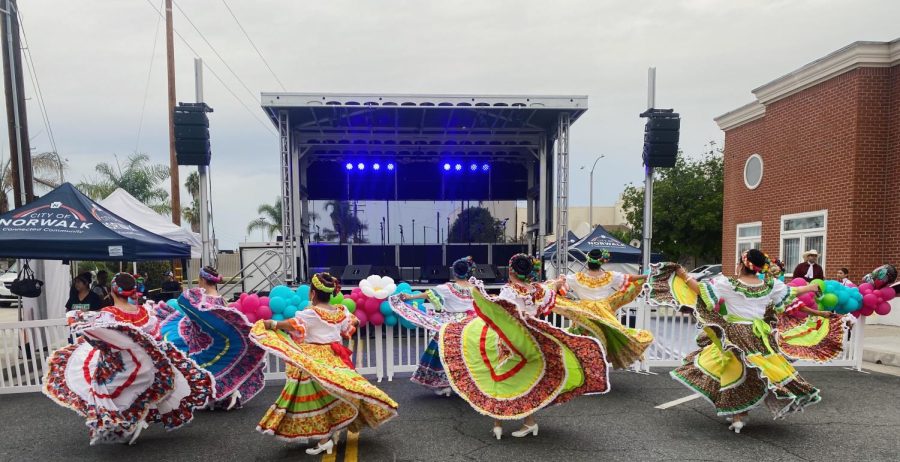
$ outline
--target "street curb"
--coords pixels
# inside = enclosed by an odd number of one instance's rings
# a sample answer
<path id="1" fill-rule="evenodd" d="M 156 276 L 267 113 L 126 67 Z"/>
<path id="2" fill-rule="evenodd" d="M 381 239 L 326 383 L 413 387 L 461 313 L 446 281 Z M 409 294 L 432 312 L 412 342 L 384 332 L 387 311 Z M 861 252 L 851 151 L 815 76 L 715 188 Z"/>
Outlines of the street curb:
<path id="1" fill-rule="evenodd" d="M 900 352 L 882 349 L 868 347 L 863 349 L 863 361 L 871 363 L 886 365 L 887 366 L 900 367 Z"/>

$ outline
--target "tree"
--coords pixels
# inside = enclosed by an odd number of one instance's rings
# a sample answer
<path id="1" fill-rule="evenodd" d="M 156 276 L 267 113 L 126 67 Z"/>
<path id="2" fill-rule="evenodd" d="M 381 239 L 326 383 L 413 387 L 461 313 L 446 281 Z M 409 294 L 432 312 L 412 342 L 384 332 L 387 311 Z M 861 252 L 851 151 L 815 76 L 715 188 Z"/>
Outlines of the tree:
<path id="1" fill-rule="evenodd" d="M 723 159 L 721 150 L 713 150 L 696 159 L 687 159 L 680 155 L 674 168 L 655 169 L 653 193 L 653 231 L 652 250 L 661 252 L 674 261 L 705 259 L 718 261 L 721 255 L 723 199 Z M 623 193 L 623 206 L 628 224 L 636 235 L 641 235 L 643 227 L 643 188 L 630 183 Z"/>
<path id="2" fill-rule="evenodd" d="M 190 173 L 185 181 L 184 185 L 193 199 L 190 206 L 182 206 L 182 217 L 190 223 L 192 232 L 200 233 L 200 210 L 199 201 L 200 197 L 199 190 L 199 173 L 195 171 Z"/>
<path id="3" fill-rule="evenodd" d="M 45 152 L 31 156 L 34 185 L 46 189 L 53 189 L 59 186 L 61 173 L 67 169 L 67 165 L 56 152 Z M 4 213 L 10 210 L 10 204 L 8 196 L 14 189 L 14 181 L 11 161 L 11 157 L 0 163 L 0 213 Z"/>
<path id="4" fill-rule="evenodd" d="M 504 222 L 493 217 L 488 209 L 481 207 L 471 207 L 462 211 L 451 224 L 448 238 L 448 242 L 455 243 L 469 242 L 488 243 L 504 242 Z"/>
<path id="5" fill-rule="evenodd" d="M 125 163 L 124 167 L 116 160 L 115 166 L 104 162 L 96 165 L 95 169 L 100 177 L 89 181 L 83 181 L 77 185 L 78 189 L 94 200 L 100 200 L 106 197 L 117 189 L 121 188 L 158 213 L 165 214 L 172 212 L 167 190 L 159 186 L 161 182 L 169 178 L 169 166 L 161 164 L 149 164 L 149 155 L 136 153 L 129 156 Z"/>
<path id="6" fill-rule="evenodd" d="M 329 217 L 332 221 L 333 231 L 325 229 L 322 233 L 323 238 L 331 233 L 336 233 L 339 243 L 344 243 L 349 242 L 351 237 L 355 243 L 364 243 L 367 241 L 361 232 L 368 230 L 368 226 L 360 221 L 358 217 L 354 214 L 349 201 L 328 201 L 325 205 L 325 209 L 329 211 Z"/>
<path id="7" fill-rule="evenodd" d="M 282 202 L 280 196 L 273 205 L 263 204 L 259 206 L 257 211 L 261 216 L 248 224 L 247 231 L 249 235 L 252 231 L 260 230 L 264 231 L 270 239 L 280 234 L 282 229 Z"/>
<path id="8" fill-rule="evenodd" d="M 640 236 L 635 234 L 629 227 L 624 229 L 608 229 L 609 234 L 611 235 L 621 242 L 627 244 L 634 239 L 640 239 Z"/>

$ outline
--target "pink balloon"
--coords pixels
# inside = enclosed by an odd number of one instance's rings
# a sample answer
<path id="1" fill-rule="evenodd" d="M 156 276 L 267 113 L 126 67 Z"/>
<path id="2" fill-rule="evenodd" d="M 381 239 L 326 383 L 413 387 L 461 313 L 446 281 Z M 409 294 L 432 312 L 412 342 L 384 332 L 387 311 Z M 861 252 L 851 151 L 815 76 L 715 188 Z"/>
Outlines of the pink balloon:
<path id="1" fill-rule="evenodd" d="M 362 288 L 356 287 L 351 290 L 351 296 L 354 296 L 362 293 L 361 289 Z"/>
<path id="2" fill-rule="evenodd" d="M 871 306 L 864 306 L 863 308 L 859 310 L 863 316 L 871 316 L 875 311 L 875 307 Z"/>
<path id="3" fill-rule="evenodd" d="M 851 313 L 855 318 L 859 318 L 863 315 L 862 314 L 861 310 L 857 310 Z"/>
<path id="4" fill-rule="evenodd" d="M 878 297 L 873 293 L 869 293 L 863 296 L 863 307 L 870 307 L 874 309 L 878 304 Z"/>
<path id="5" fill-rule="evenodd" d="M 380 326 L 384 323 L 384 319 L 383 315 L 379 312 L 374 312 L 376 313 L 371 314 L 369 318 L 370 322 L 374 325 L 376 326 Z"/>
<path id="6" fill-rule="evenodd" d="M 793 278 L 787 285 L 791 286 L 792 287 L 799 287 L 807 285 L 807 282 L 802 278 Z"/>
<path id="7" fill-rule="evenodd" d="M 859 285 L 859 288 L 860 292 L 865 294 L 874 290 L 874 286 L 870 283 L 863 283 Z"/>
<path id="8" fill-rule="evenodd" d="M 271 319 L 271 318 L 273 314 L 271 310 L 268 306 L 261 306 L 257 308 L 256 315 L 258 319 Z"/>
<path id="9" fill-rule="evenodd" d="M 249 295 L 250 294 L 245 293 L 241 293 L 239 297 L 239 300 L 242 301 L 246 299 Z"/>
<path id="10" fill-rule="evenodd" d="M 891 310 L 891 306 L 890 304 L 886 302 L 882 302 L 876 307 L 874 311 L 878 314 L 881 315 L 885 315 L 889 314 Z"/>
<path id="11" fill-rule="evenodd" d="M 888 301 L 892 299 L 896 296 L 896 294 L 895 290 L 891 287 L 885 287 L 878 290 L 881 294 L 883 301 Z"/>
<path id="12" fill-rule="evenodd" d="M 367 325 L 368 321 L 368 318 L 364 310 L 357 309 L 355 313 L 354 314 L 357 318 L 359 321 L 359 326 L 363 326 Z"/>
<path id="13" fill-rule="evenodd" d="M 264 297 L 259 297 L 259 302 L 260 306 L 269 306 L 269 304 L 270 298 L 267 296 L 262 296 Z"/>
<path id="14" fill-rule="evenodd" d="M 258 319 L 255 314 L 256 313 L 245 313 L 245 315 L 248 320 L 251 324 L 256 322 Z"/>
<path id="15" fill-rule="evenodd" d="M 813 309 L 817 309 L 817 305 L 815 301 L 815 295 L 812 293 L 806 293 L 797 298 L 802 302 L 802 303 L 808 307 Z"/>
<path id="16" fill-rule="evenodd" d="M 364 307 L 365 311 L 370 315 L 377 313 L 381 314 L 380 313 L 380 307 L 381 301 L 374 298 L 370 298 L 366 300 Z M 370 320 L 374 321 L 371 315 Z"/>
<path id="17" fill-rule="evenodd" d="M 242 305 L 246 307 L 249 310 L 254 311 L 260 306 L 258 294 L 252 294 L 242 301 Z"/>

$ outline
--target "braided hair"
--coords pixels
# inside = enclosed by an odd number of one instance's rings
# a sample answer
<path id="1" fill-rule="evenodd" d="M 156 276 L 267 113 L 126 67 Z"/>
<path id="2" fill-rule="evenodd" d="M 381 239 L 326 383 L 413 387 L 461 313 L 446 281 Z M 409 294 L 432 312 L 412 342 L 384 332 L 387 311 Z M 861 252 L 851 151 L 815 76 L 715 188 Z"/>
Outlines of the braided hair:
<path id="1" fill-rule="evenodd" d="M 311 280 L 310 290 L 311 298 L 314 303 L 329 303 L 331 296 L 340 292 L 341 285 L 338 278 L 326 272 L 314 274 Z"/>

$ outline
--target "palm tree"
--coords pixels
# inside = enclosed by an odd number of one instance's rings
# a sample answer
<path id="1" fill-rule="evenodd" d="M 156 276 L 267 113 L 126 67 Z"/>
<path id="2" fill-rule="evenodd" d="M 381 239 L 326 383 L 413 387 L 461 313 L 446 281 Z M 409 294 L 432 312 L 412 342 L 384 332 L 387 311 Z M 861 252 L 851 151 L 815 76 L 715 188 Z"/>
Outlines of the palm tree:
<path id="1" fill-rule="evenodd" d="M 280 196 L 273 205 L 267 204 L 263 204 L 258 207 L 258 214 L 262 215 L 248 224 L 247 231 L 249 234 L 256 230 L 262 230 L 271 238 L 280 233 L 282 228 L 282 202 Z"/>
<path id="2" fill-rule="evenodd" d="M 191 229 L 194 232 L 199 233 L 200 225 L 199 187 L 199 177 L 198 172 L 195 171 L 190 173 L 185 181 L 184 185 L 193 199 L 190 206 L 182 206 L 182 217 L 190 223 Z"/>
<path id="3" fill-rule="evenodd" d="M 353 212 L 349 201 L 328 201 L 325 206 L 326 210 L 330 210 L 329 216 L 332 222 L 334 231 L 337 235 L 340 243 L 347 243 L 352 236 L 357 243 L 363 243 L 366 241 L 362 234 L 368 227 L 360 221 L 358 217 Z"/>
<path id="4" fill-rule="evenodd" d="M 56 152 L 46 152 L 34 155 L 31 157 L 34 185 L 48 189 L 54 189 L 60 185 L 60 177 L 62 172 L 67 169 L 67 165 Z M 11 157 L 0 163 L 0 213 L 4 213 L 8 211 L 10 206 L 8 194 L 14 190 L 14 181 L 11 163 Z"/>
<path id="5" fill-rule="evenodd" d="M 116 160 L 116 166 L 104 162 L 96 165 L 95 169 L 100 178 L 89 181 L 83 181 L 77 185 L 78 189 L 96 201 L 106 197 L 120 187 L 158 213 L 165 214 L 171 212 L 168 191 L 158 186 L 161 182 L 169 178 L 169 166 L 161 164 L 149 164 L 149 155 L 136 153 L 129 156 L 124 167 Z"/>

